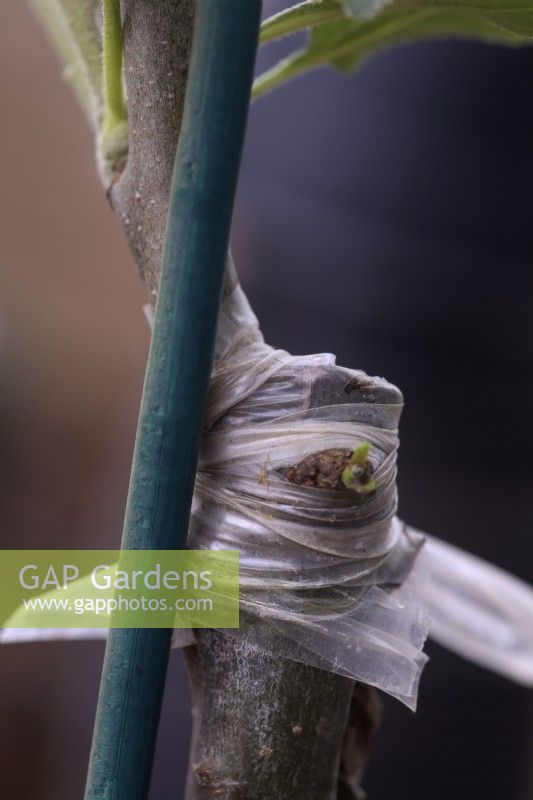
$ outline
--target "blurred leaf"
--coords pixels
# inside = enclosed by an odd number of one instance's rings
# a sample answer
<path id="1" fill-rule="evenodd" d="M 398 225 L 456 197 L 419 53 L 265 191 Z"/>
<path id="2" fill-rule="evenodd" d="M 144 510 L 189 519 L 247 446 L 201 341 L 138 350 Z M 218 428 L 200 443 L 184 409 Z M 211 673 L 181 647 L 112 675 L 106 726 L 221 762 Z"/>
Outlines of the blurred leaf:
<path id="1" fill-rule="evenodd" d="M 102 108 L 102 59 L 100 38 L 96 17 L 99 0 L 29 0 L 29 4 L 47 31 L 64 64 L 66 76 L 73 86 L 80 102 L 94 130 L 98 130 L 101 122 Z"/>
<path id="2" fill-rule="evenodd" d="M 343 0 L 342 5 L 347 16 L 352 16 L 356 18 L 363 19 L 372 17 L 392 1 L 393 0 Z"/>
<path id="3" fill-rule="evenodd" d="M 267 42 L 332 19 L 342 18 L 345 12 L 341 3 L 337 0 L 317 0 L 310 2 L 303 2 L 277 13 L 262 23 L 260 33 L 260 43 L 263 44 Z"/>
<path id="4" fill-rule="evenodd" d="M 310 31 L 308 46 L 285 59 L 257 78 L 254 87 L 254 97 L 262 94 L 289 79 L 321 65 L 330 65 L 340 70 L 351 71 L 372 55 L 388 47 L 418 41 L 441 38 L 459 38 L 479 40 L 487 43 L 519 46 L 533 43 L 533 0 L 465 0 L 453 2 L 445 0 L 337 0 L 343 13 L 335 19 L 308 24 Z M 322 0 L 299 5 L 299 18 L 304 19 L 302 6 L 311 6 L 317 20 Z"/>

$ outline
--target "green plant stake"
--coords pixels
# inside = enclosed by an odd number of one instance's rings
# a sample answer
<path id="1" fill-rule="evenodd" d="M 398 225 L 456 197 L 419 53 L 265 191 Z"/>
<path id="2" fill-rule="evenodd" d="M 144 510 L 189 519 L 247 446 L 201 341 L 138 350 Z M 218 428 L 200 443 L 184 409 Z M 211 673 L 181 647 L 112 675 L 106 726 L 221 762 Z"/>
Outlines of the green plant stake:
<path id="1" fill-rule="evenodd" d="M 185 546 L 205 401 L 207 394 L 235 190 L 249 102 L 261 10 L 260 0 L 198 0 L 194 39 L 183 121 L 174 172 L 164 262 L 137 434 L 122 545 L 124 549 L 179 549 Z M 89 800 L 143 800 L 148 791 L 172 631 L 115 629 L 110 631 L 105 656 L 85 798 Z"/>

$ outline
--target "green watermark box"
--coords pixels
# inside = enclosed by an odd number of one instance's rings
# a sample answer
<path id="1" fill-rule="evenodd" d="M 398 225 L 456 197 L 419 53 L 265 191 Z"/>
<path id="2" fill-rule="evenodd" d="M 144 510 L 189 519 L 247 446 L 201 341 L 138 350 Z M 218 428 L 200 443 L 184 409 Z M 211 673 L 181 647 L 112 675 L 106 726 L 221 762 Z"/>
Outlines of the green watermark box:
<path id="1" fill-rule="evenodd" d="M 239 627 L 239 552 L 232 550 L 204 551 L 173 551 L 47 550 L 7 550 L 0 553 L 0 627 L 7 628 L 234 628 Z"/>

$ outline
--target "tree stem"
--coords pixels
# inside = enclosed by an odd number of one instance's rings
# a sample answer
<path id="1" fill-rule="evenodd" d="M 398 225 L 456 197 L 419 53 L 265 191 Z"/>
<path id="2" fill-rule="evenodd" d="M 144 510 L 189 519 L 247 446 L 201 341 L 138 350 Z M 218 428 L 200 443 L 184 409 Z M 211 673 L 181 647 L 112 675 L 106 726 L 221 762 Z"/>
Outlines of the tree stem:
<path id="1" fill-rule="evenodd" d="M 185 800 L 336 800 L 343 738 L 348 721 L 354 683 L 350 679 L 277 656 L 274 638 L 271 652 L 265 652 L 216 631 L 197 631 L 198 646 L 185 649 L 191 683 L 193 710 L 193 734 Z"/>
<path id="2" fill-rule="evenodd" d="M 165 254 L 137 434 L 122 544 L 123 549 L 178 549 L 185 546 L 205 401 L 208 387 L 233 205 L 250 94 L 261 10 L 260 0 L 198 0 L 193 47 L 182 126 L 172 185 Z M 171 638 L 170 630 L 111 630 L 106 649 L 85 800 L 142 800 L 147 797 Z"/>

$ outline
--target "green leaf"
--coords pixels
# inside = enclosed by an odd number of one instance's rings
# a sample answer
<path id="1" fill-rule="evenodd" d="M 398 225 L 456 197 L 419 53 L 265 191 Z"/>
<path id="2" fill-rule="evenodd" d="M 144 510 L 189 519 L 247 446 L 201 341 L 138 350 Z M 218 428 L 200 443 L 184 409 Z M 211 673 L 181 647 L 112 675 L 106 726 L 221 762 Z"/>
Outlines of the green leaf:
<path id="1" fill-rule="evenodd" d="M 393 0 L 344 0 L 343 4 L 346 15 L 349 16 L 360 19 L 370 18 L 374 16 Z"/>
<path id="2" fill-rule="evenodd" d="M 76 93 L 96 136 L 98 166 L 105 185 L 109 186 L 114 174 L 123 168 L 126 158 L 128 146 L 128 127 L 127 110 L 123 87 L 122 48 L 122 27 L 119 0 L 27 0 L 42 23 L 64 64 L 65 73 Z M 102 22 L 102 35 L 99 30 L 98 19 L 99 15 Z"/>
<path id="3" fill-rule="evenodd" d="M 65 66 L 65 74 L 70 81 L 87 116 L 94 131 L 98 130 L 102 116 L 102 58 L 100 40 L 96 19 L 98 0 L 29 0 L 30 5 L 47 31 Z"/>
<path id="4" fill-rule="evenodd" d="M 367 463 L 371 447 L 369 441 L 364 441 L 357 445 L 352 454 L 350 460 L 351 465 L 362 467 L 365 467 Z"/>
<path id="5" fill-rule="evenodd" d="M 295 32 L 333 19 L 342 18 L 344 14 L 344 10 L 339 0 L 312 0 L 303 2 L 277 13 L 263 22 L 260 31 L 260 45 L 272 40 L 277 39 Z"/>
<path id="6" fill-rule="evenodd" d="M 329 65 L 341 70 L 350 71 L 356 69 L 368 58 L 386 48 L 411 42 L 443 38 L 459 38 L 479 40 L 487 43 L 519 46 L 533 43 L 533 0 L 408 0 L 407 0 L 339 0 L 342 16 L 315 24 L 309 22 L 310 32 L 308 46 L 280 62 L 257 79 L 254 85 L 254 95 L 258 96 L 291 78 L 319 66 Z M 299 5 L 299 19 L 304 19 L 302 5 L 312 6 L 317 19 L 322 2 Z"/>

